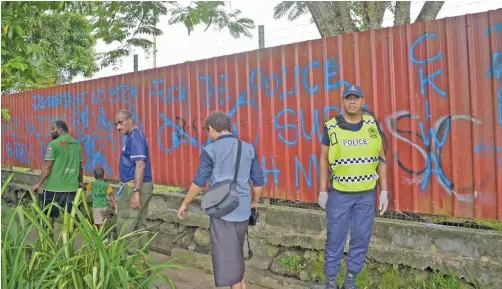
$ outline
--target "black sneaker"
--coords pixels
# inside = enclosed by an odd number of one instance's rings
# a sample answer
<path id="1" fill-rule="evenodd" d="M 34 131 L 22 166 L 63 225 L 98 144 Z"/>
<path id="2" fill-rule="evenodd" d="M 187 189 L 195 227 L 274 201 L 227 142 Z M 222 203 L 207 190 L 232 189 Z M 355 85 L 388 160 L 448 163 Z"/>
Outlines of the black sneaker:
<path id="1" fill-rule="evenodd" d="M 347 275 L 343 284 L 343 285 L 342 289 L 359 289 L 358 285 L 357 287 L 356 284 L 356 275 L 350 272 L 347 272 Z"/>
<path id="2" fill-rule="evenodd" d="M 336 276 L 328 276 L 327 278 L 326 285 L 325 289 L 339 289 L 336 279 Z"/>

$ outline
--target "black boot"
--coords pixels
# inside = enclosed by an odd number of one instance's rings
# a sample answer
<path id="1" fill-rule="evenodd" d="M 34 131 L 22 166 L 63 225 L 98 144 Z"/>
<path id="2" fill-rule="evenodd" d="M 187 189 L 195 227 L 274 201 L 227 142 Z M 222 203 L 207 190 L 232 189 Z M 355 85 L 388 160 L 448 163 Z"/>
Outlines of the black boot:
<path id="1" fill-rule="evenodd" d="M 336 275 L 334 276 L 328 276 L 326 281 L 326 285 L 325 289 L 339 289 L 336 279 Z"/>
<path id="2" fill-rule="evenodd" d="M 344 282 L 343 285 L 342 289 L 359 289 L 358 285 L 357 287 L 356 285 L 356 281 L 357 275 L 354 273 L 348 271 Z"/>

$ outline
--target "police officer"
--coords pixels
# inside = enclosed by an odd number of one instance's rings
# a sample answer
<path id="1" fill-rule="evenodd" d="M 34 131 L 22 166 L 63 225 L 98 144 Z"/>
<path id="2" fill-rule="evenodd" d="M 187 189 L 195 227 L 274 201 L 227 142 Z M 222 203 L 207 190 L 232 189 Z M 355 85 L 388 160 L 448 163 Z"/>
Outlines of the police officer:
<path id="1" fill-rule="evenodd" d="M 320 160 L 320 191 L 318 202 L 321 207 L 326 210 L 327 220 L 327 238 L 325 248 L 325 273 L 327 277 L 326 289 L 337 289 L 336 276 L 341 270 L 341 263 L 348 234 L 350 228 L 351 237 L 347 261 L 347 272 L 342 289 L 357 289 L 356 282 L 357 275 L 363 268 L 367 251 L 371 237 L 376 204 L 376 184 L 379 179 L 380 191 L 379 202 L 381 215 L 386 211 L 388 204 L 386 174 L 386 160 L 382 145 L 382 139 L 378 124 L 373 117 L 362 112 L 364 97 L 361 88 L 356 85 L 345 86 L 342 96 L 344 114 L 328 120 L 324 125 L 324 135 L 322 141 Z M 328 179 L 330 184 L 328 189 Z"/>

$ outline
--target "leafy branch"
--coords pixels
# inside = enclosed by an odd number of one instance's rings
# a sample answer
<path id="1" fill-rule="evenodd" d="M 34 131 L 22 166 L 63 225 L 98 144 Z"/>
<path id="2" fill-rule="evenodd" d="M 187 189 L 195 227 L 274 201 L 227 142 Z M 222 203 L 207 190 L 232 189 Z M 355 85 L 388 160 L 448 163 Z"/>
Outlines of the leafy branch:
<path id="1" fill-rule="evenodd" d="M 91 1 L 87 2 L 67 1 L 48 2 L 44 1 L 31 1 L 19 2 L 2 2 L 1 28 L 2 38 L 2 92 L 17 91 L 53 85 L 70 81 L 77 75 L 82 74 L 88 78 L 101 68 L 112 66 L 116 68 L 122 57 L 129 56 L 133 49 L 139 48 L 149 54 L 154 43 L 149 37 L 162 35 L 162 30 L 156 27 L 161 16 L 170 15 L 169 25 L 182 24 L 186 27 L 189 34 L 199 25 L 204 25 L 206 31 L 211 25 L 220 31 L 227 28 L 232 38 L 251 37 L 251 29 L 255 28 L 253 20 L 242 16 L 240 10 L 226 9 L 226 1 L 192 1 L 185 5 L 170 1 Z M 94 45 L 100 41 L 115 47 L 108 51 L 96 53 Z"/>

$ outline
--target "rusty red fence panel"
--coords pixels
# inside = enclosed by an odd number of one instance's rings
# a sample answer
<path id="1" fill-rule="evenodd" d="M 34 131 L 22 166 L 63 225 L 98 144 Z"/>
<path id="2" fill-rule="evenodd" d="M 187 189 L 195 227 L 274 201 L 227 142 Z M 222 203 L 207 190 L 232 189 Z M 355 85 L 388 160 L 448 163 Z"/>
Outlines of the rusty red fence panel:
<path id="1" fill-rule="evenodd" d="M 203 119 L 213 110 L 227 111 L 233 120 L 233 131 L 256 147 L 267 182 L 265 196 L 313 202 L 317 200 L 318 154 L 324 121 L 341 112 L 341 91 L 346 84 L 360 84 L 365 92 L 366 109 L 375 114 L 386 136 L 386 153 L 390 164 L 388 175 L 392 209 L 406 211 L 502 220 L 502 9 L 487 12 L 333 37 L 248 52 L 32 91 L 2 97 L 3 106 L 11 109 L 12 121 L 2 123 L 2 164 L 40 168 L 49 136 L 49 128 L 52 120 L 63 119 L 69 123 L 72 133 L 82 144 L 85 154 L 85 172 L 90 175 L 94 167 L 102 166 L 110 177 L 118 178 L 118 161 L 121 148 L 121 138 L 114 128 L 113 115 L 121 108 L 129 108 L 148 138 L 156 183 L 188 187 L 193 178 L 201 149 L 210 142 L 203 130 Z"/>

